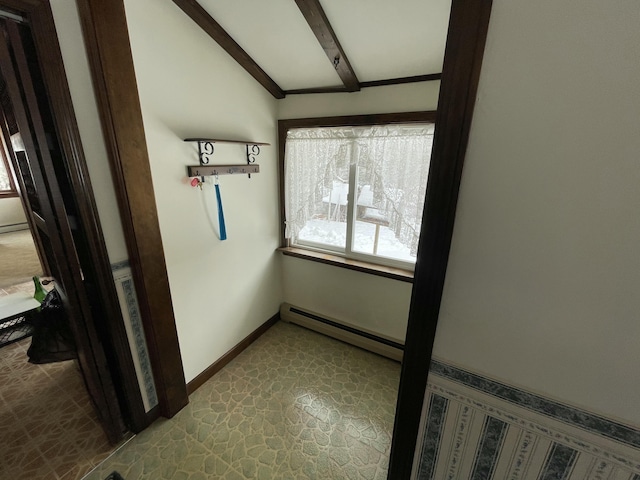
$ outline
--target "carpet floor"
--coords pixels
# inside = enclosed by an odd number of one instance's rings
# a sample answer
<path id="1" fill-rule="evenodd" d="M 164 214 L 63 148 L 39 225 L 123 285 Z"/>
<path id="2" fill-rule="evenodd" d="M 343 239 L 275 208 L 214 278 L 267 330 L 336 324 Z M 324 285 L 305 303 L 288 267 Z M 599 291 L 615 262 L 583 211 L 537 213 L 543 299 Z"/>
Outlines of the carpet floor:
<path id="1" fill-rule="evenodd" d="M 42 268 L 37 253 L 35 245 L 29 230 L 21 230 L 19 231 L 4 233 L 0 234 L 0 288 L 5 288 L 28 281 L 35 275 L 42 276 Z"/>

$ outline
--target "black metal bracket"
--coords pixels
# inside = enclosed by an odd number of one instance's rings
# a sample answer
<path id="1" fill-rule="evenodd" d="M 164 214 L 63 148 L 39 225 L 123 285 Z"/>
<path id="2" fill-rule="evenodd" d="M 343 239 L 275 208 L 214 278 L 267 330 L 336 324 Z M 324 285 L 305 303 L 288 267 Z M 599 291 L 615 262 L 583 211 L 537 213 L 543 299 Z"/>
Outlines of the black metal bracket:
<path id="1" fill-rule="evenodd" d="M 209 156 L 213 154 L 215 150 L 213 142 L 207 141 L 198 141 L 198 156 L 200 165 L 204 166 L 209 164 L 210 160 Z M 200 180 L 203 184 L 205 181 L 205 177 L 201 175 Z"/>
<path id="2" fill-rule="evenodd" d="M 198 141 L 198 149 L 199 161 L 200 165 L 205 165 L 209 164 L 210 160 L 209 156 L 214 154 L 214 146 L 213 142 L 207 141 Z"/>
<path id="3" fill-rule="evenodd" d="M 247 144 L 246 147 L 247 165 L 251 165 L 255 163 L 256 162 L 256 158 L 260 153 L 260 146 L 256 144 L 251 145 Z M 247 178 L 251 178 L 251 174 L 249 173 Z"/>
<path id="4" fill-rule="evenodd" d="M 260 149 L 259 145 L 255 144 L 252 145 L 248 144 L 246 145 L 247 157 L 247 164 L 251 164 L 256 162 L 256 158 L 260 153 Z"/>

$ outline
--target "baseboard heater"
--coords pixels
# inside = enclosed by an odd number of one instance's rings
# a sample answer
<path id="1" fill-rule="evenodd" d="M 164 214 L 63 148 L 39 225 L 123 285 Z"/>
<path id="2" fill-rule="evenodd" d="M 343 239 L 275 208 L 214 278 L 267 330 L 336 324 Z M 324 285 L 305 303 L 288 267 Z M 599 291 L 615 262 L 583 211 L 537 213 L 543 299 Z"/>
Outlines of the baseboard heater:
<path id="1" fill-rule="evenodd" d="M 11 224 L 0 226 L 0 233 L 9 233 L 22 230 L 28 230 L 30 226 L 26 223 L 19 223 L 17 224 Z"/>
<path id="2" fill-rule="evenodd" d="M 299 325 L 339 340 L 398 361 L 402 360 L 404 345 L 398 340 L 375 333 L 349 323 L 289 304 L 284 302 L 280 308 L 280 317 L 284 321 Z"/>

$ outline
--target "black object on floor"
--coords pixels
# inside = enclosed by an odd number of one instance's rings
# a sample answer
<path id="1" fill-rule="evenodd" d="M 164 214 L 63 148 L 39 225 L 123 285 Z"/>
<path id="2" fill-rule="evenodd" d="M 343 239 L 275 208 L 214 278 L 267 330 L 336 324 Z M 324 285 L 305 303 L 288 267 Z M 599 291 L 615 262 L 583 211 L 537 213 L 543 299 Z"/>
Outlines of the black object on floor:
<path id="1" fill-rule="evenodd" d="M 58 362 L 77 358 L 77 353 L 74 338 L 65 312 L 62 303 L 60 295 L 54 287 L 46 296 L 42 304 L 40 312 L 34 312 L 31 316 L 30 320 L 33 327 L 32 342 L 27 352 L 30 363 L 39 364 Z"/>
<path id="2" fill-rule="evenodd" d="M 124 480 L 124 479 L 117 471 L 113 471 L 108 477 L 107 476 L 105 480 Z"/>

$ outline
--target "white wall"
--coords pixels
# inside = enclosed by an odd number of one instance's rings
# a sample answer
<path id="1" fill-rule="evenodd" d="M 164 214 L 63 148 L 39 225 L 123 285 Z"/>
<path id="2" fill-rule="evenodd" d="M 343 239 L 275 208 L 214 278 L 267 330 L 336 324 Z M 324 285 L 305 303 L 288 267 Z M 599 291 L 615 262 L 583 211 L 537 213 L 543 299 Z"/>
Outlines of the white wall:
<path id="1" fill-rule="evenodd" d="M 640 11 L 636 1 L 556 0 L 494 0 L 486 51 L 460 193 L 455 229 L 434 353 L 441 358 L 592 410 L 640 425 L 640 385 L 636 376 L 640 362 L 640 214 L 640 175 L 638 117 L 640 110 Z"/>
<path id="2" fill-rule="evenodd" d="M 109 257 L 111 264 L 128 258 L 127 251 L 108 160 L 94 94 L 87 57 L 82 35 L 81 27 L 75 2 L 67 0 L 50 0 L 55 22 L 65 69 L 87 165 L 92 183 L 93 191 Z"/>
<path id="3" fill-rule="evenodd" d="M 153 178 L 139 181 L 153 181 L 179 339 L 187 382 L 192 379 L 278 311 L 282 299 L 280 260 L 275 251 L 278 245 L 278 202 L 276 148 L 276 100 L 199 28 L 174 3 L 152 0 L 127 0 L 125 4 Z M 262 172 L 251 176 L 221 176 L 220 180 L 228 237 L 224 243 L 218 239 L 215 196 L 210 177 L 204 191 L 189 186 L 186 177 L 186 165 L 197 165 L 197 145 L 183 142 L 183 138 L 200 136 L 249 139 L 273 144 L 263 148 L 258 160 Z M 246 162 L 244 146 L 218 144 L 211 164 L 241 164 Z"/>
<path id="4" fill-rule="evenodd" d="M 285 257 L 283 261 L 284 301 L 311 310 L 328 315 L 379 333 L 404 341 L 406 331 L 412 284 L 292 257 Z M 420 83 L 368 88 L 356 93 L 346 93 L 299 95 L 291 95 L 279 101 L 278 118 L 298 118 L 430 110 L 436 110 L 439 87 L 439 81 Z"/>
<path id="5" fill-rule="evenodd" d="M 10 197 L 6 198 L 0 198 L 0 227 L 22 224 L 26 225 L 27 221 L 21 201 L 19 197 Z"/>
<path id="6" fill-rule="evenodd" d="M 286 302 L 332 317 L 399 340 L 404 341 L 406 330 L 412 284 L 364 273 L 297 258 L 285 256 L 283 260 L 284 297 Z"/>

